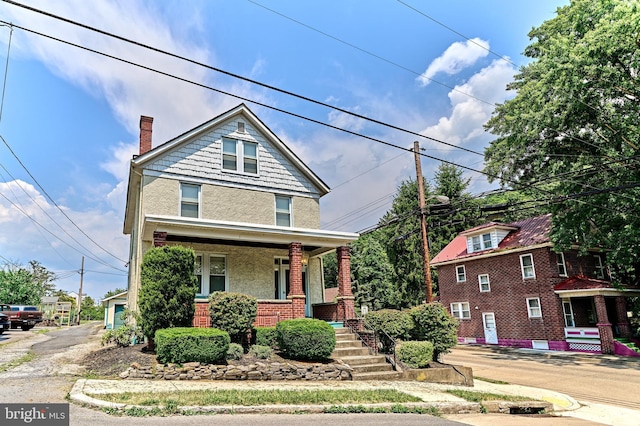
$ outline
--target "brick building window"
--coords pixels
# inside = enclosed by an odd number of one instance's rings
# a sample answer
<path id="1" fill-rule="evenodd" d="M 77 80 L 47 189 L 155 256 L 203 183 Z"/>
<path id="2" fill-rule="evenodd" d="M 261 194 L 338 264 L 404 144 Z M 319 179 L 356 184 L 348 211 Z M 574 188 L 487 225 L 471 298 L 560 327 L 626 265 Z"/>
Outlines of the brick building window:
<path id="1" fill-rule="evenodd" d="M 456 266 L 456 274 L 457 282 L 466 282 L 466 273 L 464 264 L 459 266 Z"/>
<path id="2" fill-rule="evenodd" d="M 532 254 L 526 254 L 520 256 L 520 260 L 523 279 L 531 279 L 535 278 L 535 272 Z"/>
<path id="3" fill-rule="evenodd" d="M 471 236 L 471 245 L 474 252 L 485 250 L 493 247 L 492 241 L 490 232 L 482 235 Z"/>
<path id="4" fill-rule="evenodd" d="M 187 217 L 198 218 L 200 213 L 199 204 L 200 206 L 200 196 L 201 190 L 200 185 L 181 183 L 180 216 Z"/>
<path id="5" fill-rule="evenodd" d="M 470 310 L 468 302 L 455 302 L 450 304 L 451 314 L 454 317 L 460 319 L 470 319 Z"/>
<path id="6" fill-rule="evenodd" d="M 487 274 L 482 274 L 478 276 L 478 277 L 480 292 L 490 292 L 490 286 L 489 275 Z"/>
<path id="7" fill-rule="evenodd" d="M 529 318 L 542 318 L 542 314 L 541 310 L 540 299 L 538 298 L 528 298 L 526 299 L 527 303 L 528 313 Z"/>
<path id="8" fill-rule="evenodd" d="M 604 279 L 605 276 L 604 271 L 604 266 L 602 262 L 602 259 L 600 255 L 594 255 L 595 263 L 595 270 L 596 278 L 600 279 Z"/>
<path id="9" fill-rule="evenodd" d="M 565 260 L 564 255 L 561 251 L 560 253 L 556 253 L 557 264 L 559 276 L 563 277 L 567 277 L 567 273 Z"/>

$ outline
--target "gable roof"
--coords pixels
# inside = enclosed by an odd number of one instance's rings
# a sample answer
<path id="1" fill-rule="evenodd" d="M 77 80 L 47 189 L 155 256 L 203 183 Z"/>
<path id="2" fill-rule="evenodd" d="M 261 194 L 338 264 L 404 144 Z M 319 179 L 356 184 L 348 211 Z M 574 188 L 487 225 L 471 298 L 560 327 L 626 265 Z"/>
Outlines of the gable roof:
<path id="1" fill-rule="evenodd" d="M 502 254 L 503 252 L 527 248 L 534 246 L 552 245 L 549 236 L 551 224 L 551 215 L 547 214 L 542 216 L 535 217 L 507 224 L 492 222 L 464 231 L 457 236 L 439 253 L 432 259 L 431 265 L 439 265 L 453 263 L 465 259 Z M 508 235 L 504 238 L 496 248 L 470 253 L 467 252 L 467 235 L 472 234 L 484 229 L 489 229 L 496 227 L 511 230 Z"/>
<path id="2" fill-rule="evenodd" d="M 140 155 L 136 156 L 131 160 L 125 210 L 124 233 L 127 234 L 131 232 L 135 211 L 135 188 L 140 184 L 142 172 L 171 153 L 186 145 L 229 120 L 240 117 L 257 130 L 279 154 L 282 158 L 287 160 L 296 171 L 295 175 L 304 177 L 305 186 L 313 191 L 319 197 L 326 195 L 330 190 L 327 184 L 320 179 L 313 171 L 244 104 L 241 104 L 188 131 Z"/>

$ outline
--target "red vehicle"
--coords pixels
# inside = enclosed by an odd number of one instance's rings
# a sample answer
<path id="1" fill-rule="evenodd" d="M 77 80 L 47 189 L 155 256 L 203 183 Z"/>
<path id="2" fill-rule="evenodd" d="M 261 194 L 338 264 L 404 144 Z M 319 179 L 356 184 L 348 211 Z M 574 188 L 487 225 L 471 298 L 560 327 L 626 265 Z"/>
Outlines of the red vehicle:
<path id="1" fill-rule="evenodd" d="M 36 306 L 22 305 L 12 305 L 0 304 L 0 311 L 6 315 L 8 315 L 11 323 L 11 329 L 15 329 L 19 327 L 25 331 L 29 330 L 39 323 L 43 321 L 43 316 Z"/>

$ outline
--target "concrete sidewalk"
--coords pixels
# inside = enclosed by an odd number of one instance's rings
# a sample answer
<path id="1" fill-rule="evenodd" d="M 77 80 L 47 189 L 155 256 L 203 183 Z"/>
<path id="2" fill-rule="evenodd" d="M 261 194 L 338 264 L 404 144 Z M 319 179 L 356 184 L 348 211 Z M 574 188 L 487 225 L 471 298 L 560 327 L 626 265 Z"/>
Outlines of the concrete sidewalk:
<path id="1" fill-rule="evenodd" d="M 117 393 L 154 392 L 176 392 L 188 390 L 219 390 L 223 389 L 266 390 L 276 389 L 301 390 L 351 389 L 355 390 L 394 389 L 420 398 L 423 403 L 408 403 L 402 405 L 426 408 L 435 407 L 442 414 L 480 413 L 482 409 L 479 403 L 468 402 L 445 391 L 454 389 L 529 397 L 552 404 L 554 412 L 560 412 L 578 409 L 580 405 L 571 397 L 557 392 L 514 385 L 502 385 L 489 383 L 477 380 L 474 387 L 454 386 L 412 381 L 336 381 L 314 382 L 298 381 L 180 381 L 152 380 L 104 380 L 82 379 L 77 381 L 70 393 L 70 401 L 99 408 L 126 409 L 126 404 L 109 402 L 100 399 L 100 395 Z M 251 407 L 233 406 L 199 407 L 184 407 L 189 410 L 216 413 L 224 412 L 245 413 L 288 412 L 322 412 L 325 406 L 285 406 L 280 405 Z M 382 407 L 386 404 L 375 404 L 376 407 Z"/>

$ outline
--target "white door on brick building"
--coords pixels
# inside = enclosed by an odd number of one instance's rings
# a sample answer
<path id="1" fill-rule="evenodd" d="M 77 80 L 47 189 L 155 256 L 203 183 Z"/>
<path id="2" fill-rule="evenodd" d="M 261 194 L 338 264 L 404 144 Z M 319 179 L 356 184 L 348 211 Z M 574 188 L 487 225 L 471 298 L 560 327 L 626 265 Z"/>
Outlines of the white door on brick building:
<path id="1" fill-rule="evenodd" d="M 493 312 L 483 313 L 482 314 L 484 329 L 485 340 L 486 344 L 498 344 L 497 329 L 496 330 L 495 316 Z"/>

